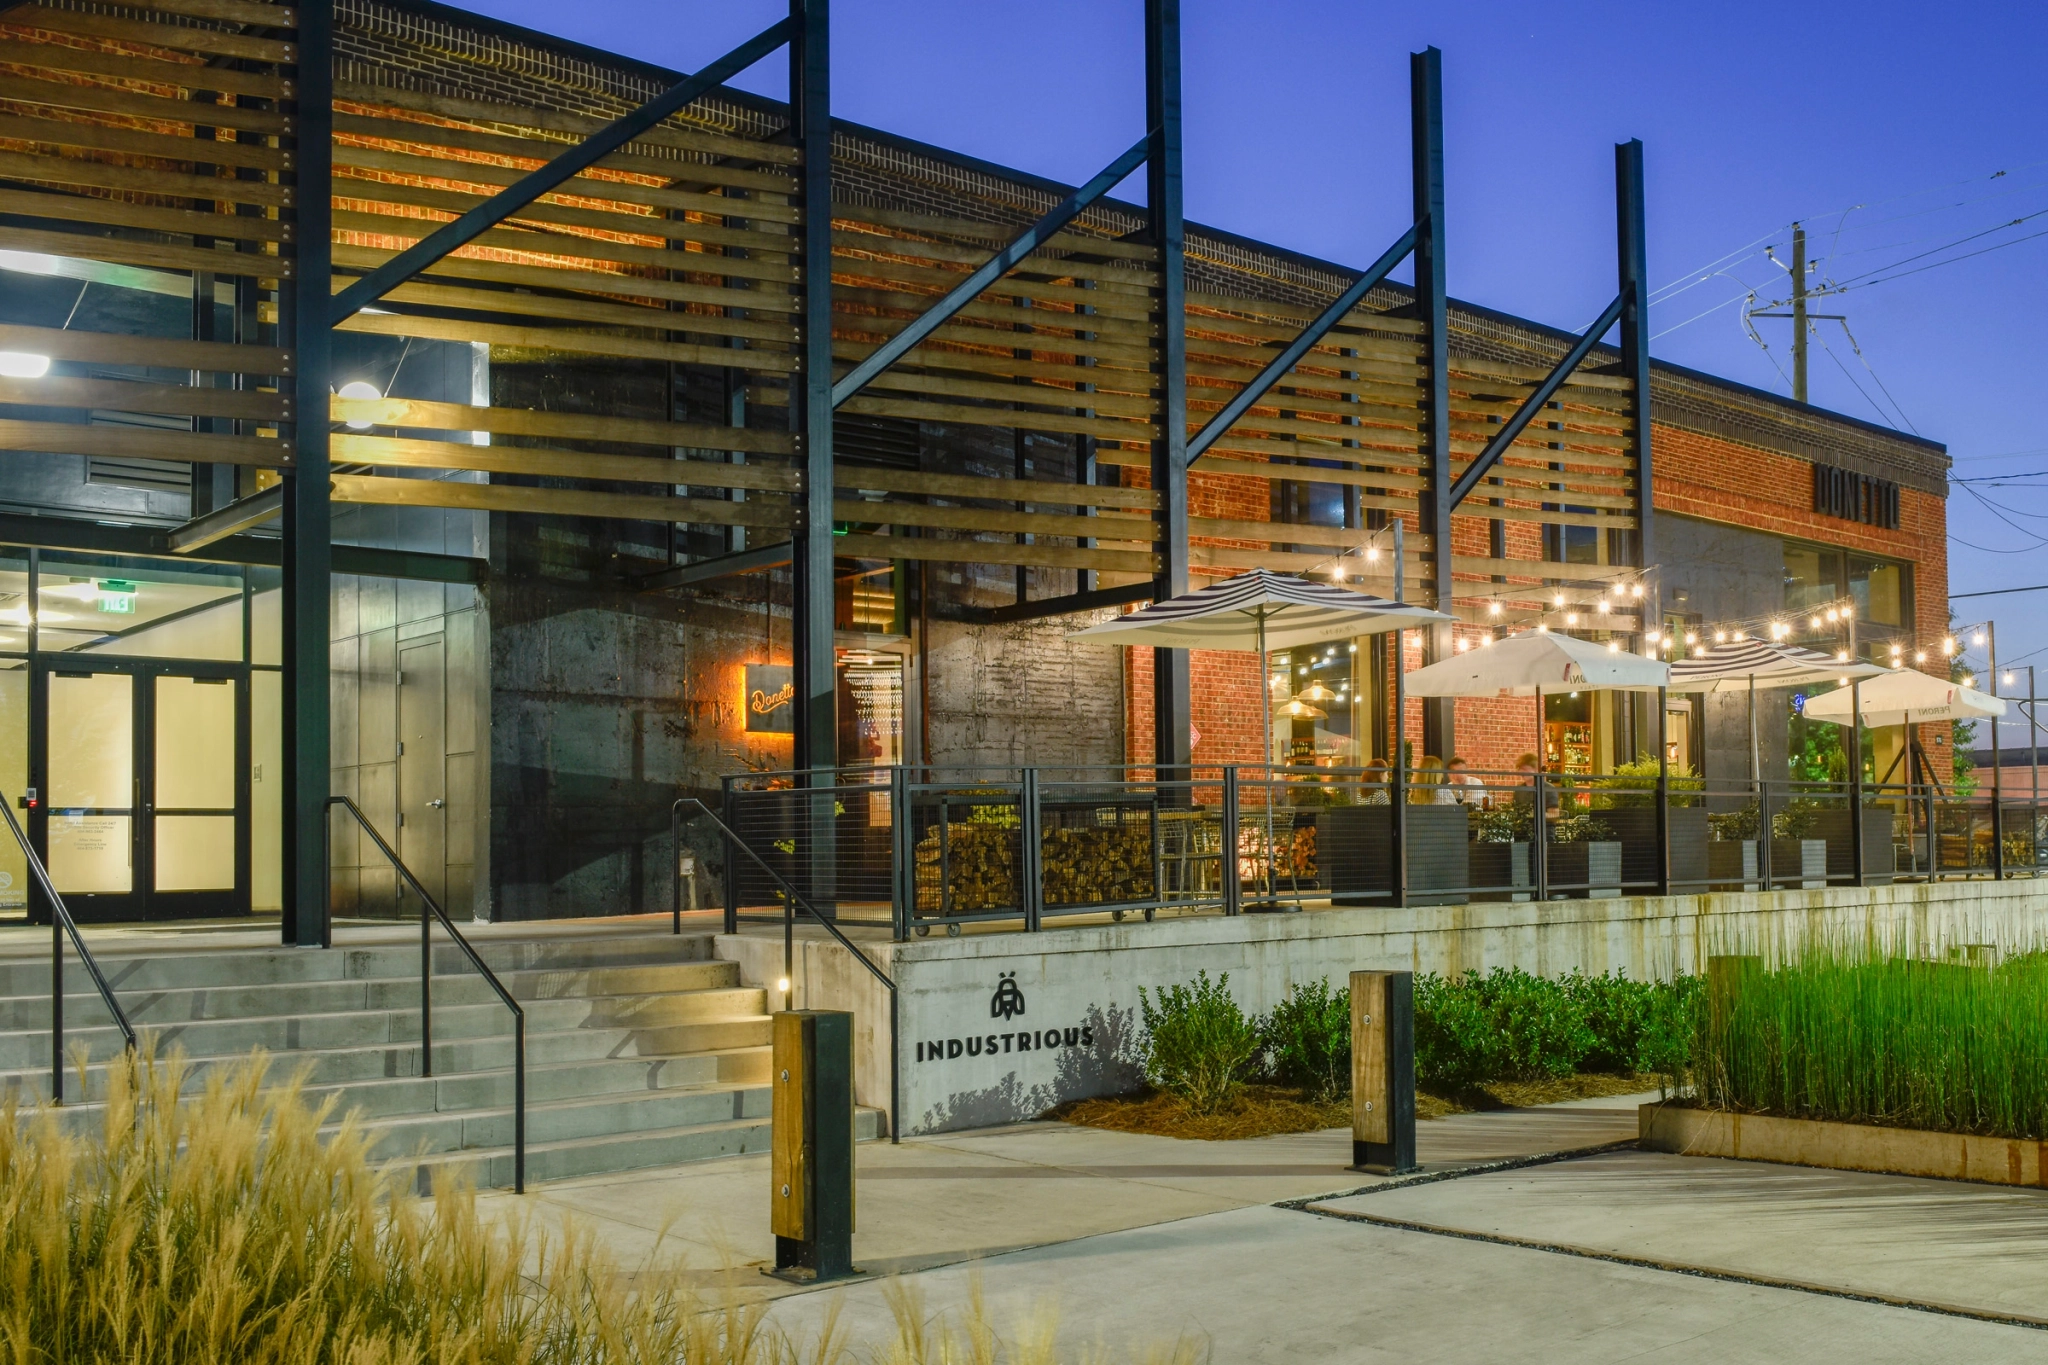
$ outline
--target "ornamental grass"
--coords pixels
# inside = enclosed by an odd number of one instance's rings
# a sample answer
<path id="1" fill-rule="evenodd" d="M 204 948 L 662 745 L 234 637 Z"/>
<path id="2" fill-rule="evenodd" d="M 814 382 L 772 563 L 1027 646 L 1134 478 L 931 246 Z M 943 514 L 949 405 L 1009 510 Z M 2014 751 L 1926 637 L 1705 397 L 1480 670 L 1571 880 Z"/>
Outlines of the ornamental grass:
<path id="1" fill-rule="evenodd" d="M 431 1201 L 411 1194 L 405 1174 L 371 1161 L 355 1124 L 306 1103 L 296 1082 L 268 1087 L 261 1055 L 210 1075 L 201 1091 L 181 1099 L 183 1063 L 136 1058 L 110 1068 L 108 1098 L 94 1133 L 65 1111 L 0 1109 L 0 1361 L 21 1365 L 114 1361 L 137 1365 L 793 1365 L 864 1360 L 915 1365 L 976 1361 L 1058 1365 L 1049 1313 L 1029 1314 L 1009 1340 L 996 1335 L 977 1293 L 962 1315 L 925 1316 L 913 1292 L 895 1295 L 895 1334 L 867 1344 L 847 1341 L 834 1301 L 812 1337 L 801 1342 L 769 1320 L 769 1303 L 731 1287 L 716 1300 L 704 1298 L 678 1264 L 658 1262 L 624 1274 L 585 1233 L 545 1234 L 519 1212 L 483 1217 L 472 1185 L 457 1175 L 440 1182 Z M 1147 1359 L 1193 1360 L 1197 1353 L 1179 1344 Z"/>
<path id="2" fill-rule="evenodd" d="M 1694 1075 L 1699 1100 L 1708 1106 L 1791 1117 L 2029 1139 L 2048 1138 L 2048 955 L 2027 954 L 1993 966 L 1959 960 L 1936 961 L 1810 944 L 1803 952 L 1766 970 L 1762 958 L 1723 958 L 1714 963 L 1695 1016 Z"/>

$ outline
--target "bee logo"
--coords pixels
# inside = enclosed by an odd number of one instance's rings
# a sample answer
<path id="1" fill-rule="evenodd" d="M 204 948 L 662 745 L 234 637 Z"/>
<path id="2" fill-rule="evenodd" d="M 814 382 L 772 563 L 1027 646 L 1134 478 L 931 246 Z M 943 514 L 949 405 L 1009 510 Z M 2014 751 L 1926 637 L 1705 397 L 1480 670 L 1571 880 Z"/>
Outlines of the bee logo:
<path id="1" fill-rule="evenodd" d="M 1006 1020 L 1024 1015 L 1026 1011 L 1025 997 L 1015 980 L 1015 971 L 1002 973 L 991 1000 L 991 1018 Z"/>

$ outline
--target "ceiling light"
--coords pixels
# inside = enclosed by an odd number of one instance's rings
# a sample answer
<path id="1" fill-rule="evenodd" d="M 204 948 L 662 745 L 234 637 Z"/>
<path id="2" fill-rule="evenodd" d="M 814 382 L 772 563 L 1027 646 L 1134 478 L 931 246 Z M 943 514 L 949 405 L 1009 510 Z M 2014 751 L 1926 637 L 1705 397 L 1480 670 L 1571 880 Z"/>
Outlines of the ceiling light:
<path id="1" fill-rule="evenodd" d="M 382 399 L 384 395 L 374 385 L 362 380 L 355 380 L 342 385 L 336 396 L 346 399 L 374 401 Z M 368 430 L 374 425 L 371 421 L 350 420 L 345 423 L 352 430 Z"/>
<path id="2" fill-rule="evenodd" d="M 0 268 L 18 272 L 42 275 L 55 275 L 60 273 L 61 267 L 57 257 L 44 253 L 5 249 L 0 251 Z"/>
<path id="3" fill-rule="evenodd" d="M 0 377 L 27 379 L 43 378 L 49 371 L 51 360 L 49 356 L 37 353 L 14 351 L 0 351 Z"/>

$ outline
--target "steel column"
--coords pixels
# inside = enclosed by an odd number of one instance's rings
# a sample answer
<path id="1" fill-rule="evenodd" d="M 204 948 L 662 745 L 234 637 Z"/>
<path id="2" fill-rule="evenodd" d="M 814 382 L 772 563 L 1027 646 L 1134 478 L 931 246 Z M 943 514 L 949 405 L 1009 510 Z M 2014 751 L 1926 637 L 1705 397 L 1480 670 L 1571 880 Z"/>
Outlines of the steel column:
<path id="1" fill-rule="evenodd" d="M 795 767 L 830 768 L 836 764 L 833 539 L 833 418 L 831 329 L 831 132 L 828 0 L 791 0 L 790 83 L 793 133 L 805 156 L 801 169 L 803 220 L 801 254 L 804 294 L 803 370 L 793 383 L 791 411 L 803 455 L 804 484 L 794 545 L 793 671 L 797 689 Z"/>
<path id="2" fill-rule="evenodd" d="M 1424 532 L 1431 536 L 1430 606 L 1449 613 L 1452 603 L 1450 420 L 1448 410 L 1448 302 L 1444 231 L 1445 209 L 1441 53 L 1433 46 L 1411 56 L 1411 124 L 1413 201 L 1416 236 L 1414 271 L 1417 318 L 1424 324 L 1424 362 L 1428 370 L 1424 420 L 1427 490 L 1418 507 Z M 1455 753 L 1455 698 L 1433 698 L 1424 702 L 1424 752 L 1448 759 Z M 1437 622 L 1425 632 L 1425 665 L 1450 657 L 1453 647 L 1453 623 Z"/>
<path id="3" fill-rule="evenodd" d="M 331 534 L 329 423 L 331 335 L 330 330 L 333 5 L 330 0 L 313 0 L 299 9 L 299 62 L 296 73 L 295 275 L 280 291 L 279 344 L 289 350 L 294 368 L 295 419 L 292 467 L 283 473 L 282 568 L 284 830 L 282 940 L 289 945 L 329 947 L 332 932 L 323 841 L 330 782 L 330 698 L 329 694 Z"/>
<path id="4" fill-rule="evenodd" d="M 1146 0 L 1147 189 L 1150 238 L 1160 251 L 1158 305 L 1160 332 L 1156 382 L 1160 434 L 1152 444 L 1151 485 L 1159 493 L 1156 552 L 1161 560 L 1154 582 L 1154 601 L 1176 596 L 1189 590 L 1185 308 L 1182 158 L 1180 0 Z M 1154 649 L 1154 761 L 1164 779 L 1168 770 L 1184 768 L 1191 758 L 1191 681 L 1186 650 Z"/>
<path id="5" fill-rule="evenodd" d="M 1621 374 L 1633 384 L 1635 397 L 1625 430 L 1635 457 L 1637 488 L 1636 566 L 1641 569 L 1655 564 L 1651 392 L 1652 382 L 1649 349 L 1645 195 L 1643 174 L 1643 145 L 1639 139 L 1616 145 L 1616 176 L 1620 349 Z"/>

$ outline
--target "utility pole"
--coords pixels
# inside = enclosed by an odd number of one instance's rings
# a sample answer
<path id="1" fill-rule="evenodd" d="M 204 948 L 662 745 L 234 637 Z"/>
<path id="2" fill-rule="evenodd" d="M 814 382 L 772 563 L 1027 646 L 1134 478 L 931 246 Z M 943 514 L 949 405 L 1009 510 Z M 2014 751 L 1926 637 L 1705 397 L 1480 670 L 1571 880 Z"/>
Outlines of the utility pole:
<path id="1" fill-rule="evenodd" d="M 1793 363 L 1793 389 L 1795 401 L 1803 404 L 1808 402 L 1808 343 L 1806 233 L 1803 224 L 1795 223 L 1793 227 L 1792 303 L 1793 337 L 1792 347 Z"/>
<path id="2" fill-rule="evenodd" d="M 1810 322 L 1817 320 L 1846 320 L 1845 315 L 1808 313 L 1809 300 L 1806 229 L 1796 221 L 1793 225 L 1790 312 L 1755 312 L 1747 315 L 1751 318 L 1790 318 L 1793 322 L 1792 357 L 1793 361 L 1792 382 L 1794 400 L 1802 404 L 1808 403 L 1808 367 Z"/>

